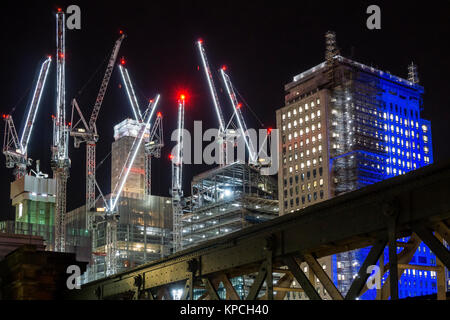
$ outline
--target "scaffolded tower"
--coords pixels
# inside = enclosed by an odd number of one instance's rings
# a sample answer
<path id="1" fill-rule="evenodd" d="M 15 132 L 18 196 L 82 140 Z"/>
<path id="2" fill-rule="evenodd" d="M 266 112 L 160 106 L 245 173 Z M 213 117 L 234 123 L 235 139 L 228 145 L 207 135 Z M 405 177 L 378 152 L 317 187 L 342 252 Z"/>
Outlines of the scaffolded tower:
<path id="1" fill-rule="evenodd" d="M 408 67 L 408 80 L 414 84 L 419 84 L 419 79 L 418 74 L 417 67 L 412 61 L 411 63 Z"/>
<path id="2" fill-rule="evenodd" d="M 242 163 L 237 162 L 207 171 L 194 177 L 191 186 L 190 208 L 191 212 L 186 214 L 182 218 L 182 234 L 183 246 L 187 247 L 195 245 L 201 242 L 228 234 L 250 225 L 268 220 L 278 216 L 277 185 L 276 181 L 272 176 L 261 175 L 255 167 Z"/>
<path id="3" fill-rule="evenodd" d="M 65 110 L 65 14 L 60 8 L 56 14 L 57 50 L 56 57 L 57 67 L 56 100 L 56 115 L 53 119 L 53 140 L 51 165 L 53 172 L 54 179 L 56 180 L 56 194 L 55 217 L 55 251 L 65 252 L 65 226 L 64 221 L 66 210 L 66 194 L 67 180 L 69 176 L 70 160 L 68 156 L 68 148 L 69 128 L 66 123 Z"/>

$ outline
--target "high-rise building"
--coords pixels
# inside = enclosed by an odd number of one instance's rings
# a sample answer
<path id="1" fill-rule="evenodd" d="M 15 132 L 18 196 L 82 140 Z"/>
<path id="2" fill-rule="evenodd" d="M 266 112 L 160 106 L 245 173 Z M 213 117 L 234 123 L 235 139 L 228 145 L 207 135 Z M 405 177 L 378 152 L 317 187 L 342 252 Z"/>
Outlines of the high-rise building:
<path id="1" fill-rule="evenodd" d="M 408 80 L 340 56 L 334 33 L 328 32 L 326 36 L 326 61 L 295 76 L 292 82 L 285 85 L 285 106 L 276 111 L 277 127 L 280 131 L 279 146 L 280 150 L 278 186 L 281 215 L 300 210 L 305 207 L 392 177 L 403 174 L 433 162 L 430 122 L 421 117 L 424 88 L 418 84 L 417 68 L 413 65 L 409 67 Z M 335 255 L 329 261 L 334 281 L 341 292 L 346 293 L 367 252 L 368 248 Z M 436 292 L 436 273 L 420 271 L 420 279 L 415 277 L 416 270 L 407 269 L 401 279 L 399 289 L 401 297 L 420 295 Z M 423 265 L 433 265 L 437 260 L 422 243 L 413 260 Z M 368 292 L 365 297 L 374 297 L 374 292 Z"/>
<path id="2" fill-rule="evenodd" d="M 130 119 L 126 119 L 114 126 L 114 137 L 115 141 L 112 143 L 111 160 L 112 165 L 111 180 L 111 192 L 114 192 L 118 184 L 121 177 L 121 173 L 126 169 L 124 166 L 128 158 L 131 157 L 130 151 L 140 130 L 141 126 L 136 120 Z M 122 196 L 131 198 L 142 199 L 144 198 L 145 190 L 145 177 L 146 173 L 145 166 L 146 164 L 144 151 L 145 147 L 143 142 L 138 152 L 126 181 L 122 192 Z M 148 130 L 144 136 L 144 142 L 148 142 L 149 138 Z"/>

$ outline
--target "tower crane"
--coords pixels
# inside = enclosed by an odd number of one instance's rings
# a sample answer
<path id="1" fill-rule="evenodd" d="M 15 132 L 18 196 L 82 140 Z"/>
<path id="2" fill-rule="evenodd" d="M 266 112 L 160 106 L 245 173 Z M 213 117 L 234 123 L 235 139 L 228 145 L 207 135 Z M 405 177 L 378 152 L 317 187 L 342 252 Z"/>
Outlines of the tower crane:
<path id="1" fill-rule="evenodd" d="M 247 127 L 241 110 L 242 104 L 238 102 L 234 89 L 229 76 L 225 71 L 227 69 L 223 66 L 220 70 L 221 75 L 224 82 L 227 93 L 234 110 L 234 114 L 236 117 L 241 134 L 244 140 L 248 150 L 249 154 L 249 159 L 250 164 L 256 165 L 257 161 L 258 155 L 253 145 L 252 139 L 249 136 L 249 139 L 246 138 Z"/>
<path id="2" fill-rule="evenodd" d="M 173 222 L 173 243 L 174 253 L 182 249 L 182 230 L 181 219 L 183 212 L 182 199 L 183 195 L 182 180 L 183 154 L 183 146 L 184 142 L 183 140 L 184 122 L 185 102 L 186 98 L 185 94 L 180 94 L 178 101 L 178 119 L 177 123 L 178 127 L 177 144 L 175 150 L 175 154 L 170 154 L 170 160 L 172 160 L 172 186 L 171 190 L 172 196 Z"/>
<path id="3" fill-rule="evenodd" d="M 151 159 L 152 157 L 160 158 L 161 154 L 161 150 L 164 145 L 163 136 L 162 118 L 159 116 L 151 129 L 150 139 L 146 141 L 144 150 L 145 154 L 145 171 L 144 192 L 145 196 L 149 196 L 151 193 Z M 133 113 L 135 120 L 141 123 L 146 120 L 143 118 L 150 112 L 151 114 L 154 110 L 153 103 L 154 100 L 150 100 L 147 108 L 143 116 L 127 69 L 125 66 L 125 60 L 122 58 L 119 65 L 119 68 Z"/>
<path id="4" fill-rule="evenodd" d="M 64 222 L 66 211 L 66 194 L 67 180 L 69 176 L 70 160 L 68 156 L 68 147 L 69 127 L 66 123 L 65 118 L 65 13 L 59 8 L 56 17 L 57 48 L 56 57 L 57 68 L 56 77 L 56 116 L 53 117 L 53 137 L 51 165 L 53 172 L 53 177 L 56 181 L 55 227 L 55 251 L 65 252 L 65 227 Z"/>
<path id="5" fill-rule="evenodd" d="M 91 214 L 93 208 L 95 208 L 95 192 L 96 184 L 95 180 L 96 162 L 96 144 L 99 138 L 96 126 L 96 122 L 98 117 L 110 78 L 112 74 L 116 59 L 122 42 L 126 36 L 121 30 L 120 35 L 116 41 L 109 59 L 105 73 L 90 116 L 89 122 L 87 122 L 82 113 L 75 98 L 72 101 L 72 125 L 70 134 L 74 139 L 74 144 L 75 148 L 79 148 L 80 144 L 84 142 L 86 143 L 86 224 L 86 229 L 91 230 L 94 228 L 95 214 Z M 79 120 L 75 123 L 73 122 L 74 116 L 74 111 L 78 112 Z"/>
<path id="6" fill-rule="evenodd" d="M 17 133 L 12 116 L 13 115 L 3 115 L 3 119 L 6 121 L 3 149 L 3 153 L 6 158 L 6 168 L 14 168 L 14 175 L 16 180 L 27 174 L 27 167 L 31 165 L 31 160 L 28 156 L 27 150 L 36 116 L 40 103 L 41 98 L 49 71 L 52 58 L 49 56 L 42 62 L 40 69 L 26 117 L 20 139 Z"/>
<path id="7" fill-rule="evenodd" d="M 226 151 L 227 147 L 226 138 L 226 127 L 220 104 L 212 75 L 210 66 L 207 57 L 205 49 L 203 45 L 203 40 L 201 39 L 197 41 L 197 46 L 201 57 L 203 69 L 206 77 L 209 89 L 218 120 L 219 124 L 219 134 L 218 138 L 221 144 L 220 164 L 223 165 L 226 163 L 227 155 Z"/>

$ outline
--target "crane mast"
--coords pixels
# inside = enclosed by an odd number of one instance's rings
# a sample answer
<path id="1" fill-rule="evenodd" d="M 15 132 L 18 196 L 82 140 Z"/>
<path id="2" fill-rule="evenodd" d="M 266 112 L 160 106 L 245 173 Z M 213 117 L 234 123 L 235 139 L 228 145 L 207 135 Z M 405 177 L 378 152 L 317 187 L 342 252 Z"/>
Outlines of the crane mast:
<path id="1" fill-rule="evenodd" d="M 197 40 L 197 46 L 201 57 L 203 69 L 206 77 L 209 89 L 219 123 L 219 139 L 222 146 L 221 150 L 220 163 L 223 166 L 226 162 L 226 141 L 225 139 L 226 135 L 225 131 L 226 127 L 220 104 L 212 75 L 211 70 L 203 44 L 203 40 Z"/>
<path id="2" fill-rule="evenodd" d="M 70 160 L 68 156 L 68 145 L 69 129 L 65 121 L 65 14 L 60 8 L 56 15 L 57 24 L 56 27 L 57 35 L 56 39 L 57 43 L 57 52 L 56 56 L 57 70 L 56 95 L 56 115 L 53 119 L 53 140 L 51 166 L 53 171 L 53 176 L 56 181 L 55 227 L 55 251 L 65 252 L 65 227 L 64 222 L 66 211 L 66 194 L 67 180 L 69 176 Z"/>
<path id="3" fill-rule="evenodd" d="M 178 128 L 177 143 L 175 153 L 170 155 L 172 162 L 172 187 L 171 191 L 172 195 L 173 223 L 173 243 L 174 253 L 182 249 L 182 232 L 181 218 L 183 213 L 182 200 L 183 195 L 182 182 L 183 152 L 183 142 L 184 119 L 185 105 L 185 97 L 182 93 L 178 100 Z"/>
<path id="4" fill-rule="evenodd" d="M 250 163 L 255 165 L 257 162 L 257 154 L 253 145 L 251 138 L 247 139 L 246 137 L 247 127 L 241 110 L 242 104 L 238 103 L 237 98 L 235 93 L 229 76 L 225 73 L 225 68 L 220 68 L 220 72 L 225 85 L 228 96 L 233 107 L 235 116 L 236 116 L 241 134 L 244 140 L 247 147 L 249 153 Z"/>

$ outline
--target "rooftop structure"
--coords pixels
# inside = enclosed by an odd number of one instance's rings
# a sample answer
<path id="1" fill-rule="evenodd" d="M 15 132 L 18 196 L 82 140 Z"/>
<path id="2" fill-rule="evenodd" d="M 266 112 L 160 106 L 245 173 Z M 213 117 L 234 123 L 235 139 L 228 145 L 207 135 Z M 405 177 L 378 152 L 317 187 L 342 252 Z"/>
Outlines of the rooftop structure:
<path id="1" fill-rule="evenodd" d="M 114 127 L 114 137 L 115 141 L 112 144 L 111 161 L 112 165 L 111 180 L 111 190 L 114 190 L 116 185 L 118 184 L 121 172 L 126 169 L 124 166 L 130 155 L 130 151 L 141 127 L 141 126 L 136 120 L 130 119 L 125 119 Z M 143 199 L 145 194 L 145 176 L 146 172 L 145 167 L 146 163 L 145 156 L 145 146 L 142 144 L 125 183 L 122 193 L 123 196 L 131 198 Z M 149 133 L 147 130 L 144 135 L 144 142 L 149 142 Z"/>

